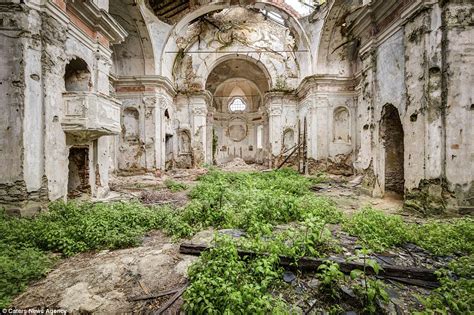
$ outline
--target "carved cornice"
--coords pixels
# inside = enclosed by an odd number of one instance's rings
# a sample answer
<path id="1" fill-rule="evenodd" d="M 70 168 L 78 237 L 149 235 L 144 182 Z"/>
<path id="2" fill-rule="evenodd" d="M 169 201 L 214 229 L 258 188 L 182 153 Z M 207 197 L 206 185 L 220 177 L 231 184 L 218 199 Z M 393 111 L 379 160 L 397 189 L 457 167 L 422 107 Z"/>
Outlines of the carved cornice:
<path id="1" fill-rule="evenodd" d="M 272 91 L 274 92 L 269 92 L 265 93 L 264 98 L 264 103 L 266 104 L 270 102 L 275 99 L 279 99 L 279 100 L 283 99 L 296 101 L 296 96 L 294 92 L 278 92 Z"/>
<path id="2" fill-rule="evenodd" d="M 112 76 L 112 81 L 115 88 L 117 94 L 136 93 L 150 93 L 159 92 L 160 89 L 165 91 L 171 98 L 175 97 L 177 93 L 173 86 L 171 82 L 168 78 L 161 76 L 156 76 L 120 76 L 116 77 Z"/>
<path id="3" fill-rule="evenodd" d="M 67 0 L 67 8 L 91 29 L 102 34 L 109 40 L 111 44 L 118 44 L 124 41 L 128 34 L 124 28 L 106 11 L 100 8 L 91 0 Z"/>
<path id="4" fill-rule="evenodd" d="M 296 89 L 296 94 L 300 100 L 305 98 L 308 94 L 313 93 L 324 93 L 331 94 L 352 93 L 354 92 L 356 83 L 354 77 L 342 77 L 327 75 L 315 75 L 304 78 L 297 90 Z"/>

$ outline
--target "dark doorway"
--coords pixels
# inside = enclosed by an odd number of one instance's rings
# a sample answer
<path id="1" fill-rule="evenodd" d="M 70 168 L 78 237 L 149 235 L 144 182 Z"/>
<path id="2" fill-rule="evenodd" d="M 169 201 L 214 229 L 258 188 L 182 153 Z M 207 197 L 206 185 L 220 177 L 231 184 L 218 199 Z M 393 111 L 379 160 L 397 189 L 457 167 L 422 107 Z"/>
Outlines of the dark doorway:
<path id="1" fill-rule="evenodd" d="M 68 197 L 72 198 L 79 196 L 84 193 L 90 193 L 91 189 L 89 181 L 89 149 L 86 147 L 72 147 L 69 152 L 69 164 L 68 187 Z"/>
<path id="2" fill-rule="evenodd" d="M 385 150 L 385 191 L 392 192 L 402 195 L 404 194 L 404 133 L 398 110 L 392 105 L 385 105 L 382 112 L 381 134 Z"/>

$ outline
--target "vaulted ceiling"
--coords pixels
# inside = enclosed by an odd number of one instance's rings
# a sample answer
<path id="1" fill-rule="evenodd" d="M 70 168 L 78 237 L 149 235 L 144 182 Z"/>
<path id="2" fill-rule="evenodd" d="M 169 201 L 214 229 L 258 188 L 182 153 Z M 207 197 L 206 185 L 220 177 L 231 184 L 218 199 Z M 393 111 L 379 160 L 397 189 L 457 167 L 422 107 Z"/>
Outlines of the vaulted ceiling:
<path id="1" fill-rule="evenodd" d="M 190 9 L 191 5 L 191 0 L 149 0 L 149 4 L 159 19 L 169 24 L 173 24 L 177 22 L 182 15 L 188 13 Z"/>

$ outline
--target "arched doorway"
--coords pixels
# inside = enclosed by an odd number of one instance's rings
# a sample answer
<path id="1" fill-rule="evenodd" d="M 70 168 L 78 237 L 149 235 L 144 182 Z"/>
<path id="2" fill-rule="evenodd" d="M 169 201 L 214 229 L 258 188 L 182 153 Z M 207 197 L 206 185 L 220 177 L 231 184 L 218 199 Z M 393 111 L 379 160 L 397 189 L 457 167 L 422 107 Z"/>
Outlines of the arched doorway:
<path id="1" fill-rule="evenodd" d="M 263 96 L 269 89 L 269 80 L 264 71 L 258 65 L 247 59 L 226 59 L 215 67 L 209 75 L 206 84 L 206 88 L 213 96 L 213 155 L 213 160 L 218 164 L 226 163 L 238 157 L 249 163 L 260 162 L 266 143 L 265 139 L 261 139 L 263 134 L 266 134 L 264 129 L 267 124 L 266 117 L 263 113 Z"/>
<path id="2" fill-rule="evenodd" d="M 392 105 L 388 104 L 384 106 L 382 111 L 381 130 L 381 136 L 383 141 L 385 158 L 385 192 L 392 192 L 400 195 L 404 195 L 404 133 L 398 110 Z"/>

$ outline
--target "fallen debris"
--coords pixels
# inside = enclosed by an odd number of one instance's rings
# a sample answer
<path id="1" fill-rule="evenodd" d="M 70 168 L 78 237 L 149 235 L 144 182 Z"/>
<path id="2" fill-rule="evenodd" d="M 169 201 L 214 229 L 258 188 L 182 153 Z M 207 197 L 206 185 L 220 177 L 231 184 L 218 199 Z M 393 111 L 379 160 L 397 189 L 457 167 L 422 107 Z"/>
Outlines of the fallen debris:
<path id="1" fill-rule="evenodd" d="M 153 299 L 173 294 L 179 291 L 182 288 L 174 288 L 176 289 L 172 289 L 159 292 L 155 294 L 148 294 L 140 296 L 131 297 L 127 300 L 132 301 L 139 301 Z"/>
<path id="2" fill-rule="evenodd" d="M 159 310 L 153 313 L 155 315 L 160 315 L 164 313 L 169 307 L 173 305 L 176 301 L 185 291 L 187 287 L 187 284 L 181 288 L 162 306 L 161 306 Z"/>
<path id="3" fill-rule="evenodd" d="M 404 283 L 429 288 L 437 287 L 439 286 L 435 270 L 423 268 L 417 268 L 382 264 L 378 277 L 383 278 L 390 279 Z M 286 269 L 295 269 L 306 272 L 316 271 L 321 264 L 328 260 L 338 263 L 341 271 L 348 274 L 355 269 L 363 270 L 364 266 L 361 262 L 347 261 L 340 258 L 333 257 L 325 258 L 318 258 L 304 257 L 300 258 L 295 262 L 294 258 L 281 255 L 279 265 Z M 211 249 L 209 246 L 197 244 L 182 243 L 179 250 L 181 254 L 185 254 L 198 256 L 204 251 Z M 239 250 L 238 253 L 240 257 L 254 257 L 258 255 L 266 255 L 254 252 Z M 369 268 L 367 268 L 367 273 L 376 274 Z"/>

